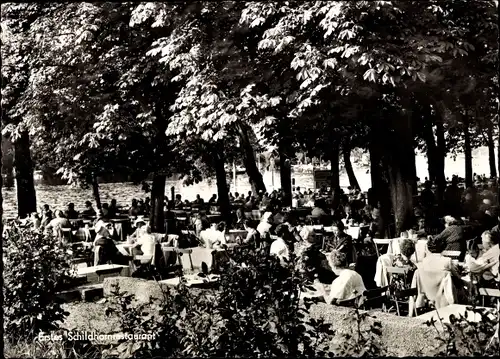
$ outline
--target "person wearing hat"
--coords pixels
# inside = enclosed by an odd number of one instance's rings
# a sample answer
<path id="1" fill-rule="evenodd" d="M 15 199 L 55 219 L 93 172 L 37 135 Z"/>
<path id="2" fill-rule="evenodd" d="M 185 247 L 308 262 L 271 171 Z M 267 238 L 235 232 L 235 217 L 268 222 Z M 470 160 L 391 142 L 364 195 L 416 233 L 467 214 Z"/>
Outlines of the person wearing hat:
<path id="1" fill-rule="evenodd" d="M 134 222 L 134 227 L 136 227 L 136 229 L 133 234 L 128 237 L 133 239 L 138 238 L 144 233 L 146 222 L 143 216 L 139 216 Z"/>
<path id="2" fill-rule="evenodd" d="M 95 224 L 96 238 L 94 241 L 94 247 L 100 247 L 100 250 L 98 252 L 99 257 L 97 261 L 97 265 L 106 264 L 110 262 L 114 264 L 118 264 L 127 265 L 129 258 L 121 254 L 115 244 L 111 237 L 113 229 L 113 225 L 109 222 L 104 220 L 100 220 Z"/>

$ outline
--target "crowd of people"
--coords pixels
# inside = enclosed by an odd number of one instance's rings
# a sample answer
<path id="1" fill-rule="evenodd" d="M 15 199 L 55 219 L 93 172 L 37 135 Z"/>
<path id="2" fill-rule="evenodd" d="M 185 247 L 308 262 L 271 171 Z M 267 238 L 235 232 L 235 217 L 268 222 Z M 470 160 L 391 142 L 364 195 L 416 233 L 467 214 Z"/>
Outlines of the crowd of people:
<path id="1" fill-rule="evenodd" d="M 443 255 L 443 251 L 459 251 L 458 261 L 465 263 L 470 271 L 480 277 L 481 285 L 496 286 L 498 276 L 499 236 L 500 213 L 498 209 L 498 186 L 495 180 L 482 181 L 480 177 L 473 187 L 461 189 L 458 177 L 453 177 L 445 191 L 443 200 L 439 209 L 433 184 L 427 179 L 421 186 L 415 205 L 412 227 L 402 233 L 390 233 L 391 226 L 383 223 L 379 206 L 374 201 L 371 189 L 366 193 L 351 188 L 341 194 L 338 205 L 334 206 L 329 192 L 324 189 L 316 191 L 294 188 L 291 208 L 284 205 L 285 192 L 278 190 L 253 194 L 229 193 L 234 215 L 232 221 L 210 221 L 207 215 L 216 210 L 217 198 L 215 194 L 206 202 L 199 194 L 193 202 L 183 200 L 180 194 L 165 203 L 165 219 L 175 220 L 174 211 L 193 211 L 186 229 L 192 229 L 203 246 L 213 250 L 213 271 L 221 271 L 227 262 L 228 230 L 245 231 L 236 240 L 238 245 L 264 250 L 283 261 L 289 260 L 291 252 L 297 253 L 298 263 L 314 283 L 317 291 L 329 303 L 341 303 L 353 299 L 353 292 L 362 293 L 375 285 L 373 275 L 379 251 L 372 239 L 403 237 L 400 252 L 391 257 L 391 266 L 408 268 L 404 275 L 395 276 L 390 286 L 401 288 L 409 283 L 418 266 L 433 271 L 451 273 L 458 289 L 463 288 L 459 281 L 464 272 L 452 259 Z M 120 208 L 114 199 L 97 213 L 89 200 L 81 212 L 76 211 L 73 203 L 68 204 L 66 211 L 56 210 L 53 214 L 48 205 L 44 205 L 41 215 L 33 214 L 30 219 L 35 226 L 58 232 L 63 228 L 71 228 L 73 219 L 93 219 L 96 236 L 93 245 L 101 247 L 103 257 L 98 261 L 125 264 L 129 259 L 118 251 L 113 240 L 113 225 L 109 220 L 126 214 L 134 220 L 129 240 L 136 244 L 136 253 L 152 256 L 155 249 L 156 238 L 146 220 L 150 210 L 150 201 L 148 197 L 144 200 L 134 200 L 126 211 Z M 427 240 L 427 253 L 416 261 L 416 240 Z M 345 231 L 350 227 L 359 227 L 359 235 L 355 239 Z M 260 218 L 256 220 L 250 214 L 257 211 Z M 328 226 L 331 231 L 316 230 Z M 381 247 L 380 252 L 385 253 L 387 248 Z M 466 301 L 465 293 L 459 299 Z M 306 214 L 299 214 L 303 208 Z"/>

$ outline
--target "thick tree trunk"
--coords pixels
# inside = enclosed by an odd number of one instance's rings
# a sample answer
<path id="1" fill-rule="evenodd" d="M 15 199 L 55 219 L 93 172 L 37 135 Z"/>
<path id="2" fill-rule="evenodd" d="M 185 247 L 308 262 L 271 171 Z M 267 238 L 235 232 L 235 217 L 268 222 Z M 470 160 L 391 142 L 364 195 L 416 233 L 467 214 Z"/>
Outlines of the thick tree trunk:
<path id="1" fill-rule="evenodd" d="M 222 150 L 218 151 L 220 152 L 215 153 L 213 157 L 215 173 L 216 173 L 216 178 L 218 194 L 218 204 L 220 208 L 220 211 L 226 223 L 230 223 L 231 219 L 231 211 L 229 197 L 229 188 L 227 182 L 226 174 L 224 166 L 225 162 L 224 156 Z"/>
<path id="2" fill-rule="evenodd" d="M 465 166 L 465 183 L 466 187 L 473 187 L 473 176 L 472 157 L 472 153 L 470 136 L 468 119 L 467 118 L 463 125 L 464 139 L 464 144 Z"/>
<path id="3" fill-rule="evenodd" d="M 242 124 L 238 124 L 238 130 L 240 139 L 240 143 L 242 148 L 243 154 L 243 160 L 244 164 L 249 180 L 252 190 L 252 191 L 256 197 L 258 195 L 259 191 L 266 192 L 266 190 L 262 175 L 259 170 L 257 166 L 253 148 L 248 135 L 248 129 Z"/>
<path id="4" fill-rule="evenodd" d="M 487 129 L 488 145 L 489 161 L 490 173 L 490 177 L 492 178 L 496 178 L 497 176 L 496 162 L 495 151 L 495 145 L 493 137 L 493 126 L 494 125 L 490 124 Z"/>
<path id="5" fill-rule="evenodd" d="M 345 169 L 349 180 L 350 186 L 354 188 L 355 189 L 360 189 L 360 187 L 354 172 L 353 169 L 350 156 L 351 152 L 351 148 L 347 146 L 346 146 L 343 151 L 343 156 Z"/>
<path id="6" fill-rule="evenodd" d="M 31 213 L 36 211 L 36 194 L 34 185 L 33 168 L 33 164 L 30 152 L 30 141 L 28 132 L 23 132 L 14 144 L 14 164 L 16 173 L 17 195 L 18 215 L 20 218 L 24 218 Z"/>
<path id="7" fill-rule="evenodd" d="M 331 174 L 331 182 L 332 200 L 333 208 L 336 209 L 340 202 L 340 180 L 339 182 L 340 174 L 340 165 L 339 161 L 340 151 L 339 144 L 334 140 L 331 150 L 330 154 Z"/>
<path id="8" fill-rule="evenodd" d="M 94 199 L 96 203 L 96 206 L 98 210 L 101 210 L 102 206 L 99 192 L 99 188 L 98 184 L 97 177 L 94 173 L 92 176 L 91 183 L 92 181 L 92 187 Z"/>
<path id="9" fill-rule="evenodd" d="M 435 162 L 436 166 L 435 170 L 437 191 L 436 196 L 437 200 L 438 208 L 442 208 L 444 193 L 446 186 L 445 166 L 446 152 L 446 141 L 444 135 L 444 128 L 443 123 L 440 119 L 436 123 L 436 160 Z"/>
<path id="10" fill-rule="evenodd" d="M 165 233 L 164 208 L 165 196 L 166 180 L 167 176 L 162 174 L 155 174 L 152 181 L 151 198 L 150 225 L 152 232 L 157 233 Z"/>
<path id="11" fill-rule="evenodd" d="M 389 179 L 392 206 L 394 210 L 396 235 L 413 227 L 413 197 L 416 186 L 416 176 L 415 155 L 413 143 L 412 118 L 409 105 L 406 104 L 404 113 L 398 118 L 397 116 L 391 121 L 390 126 L 393 131 L 389 135 L 385 146 Z"/>

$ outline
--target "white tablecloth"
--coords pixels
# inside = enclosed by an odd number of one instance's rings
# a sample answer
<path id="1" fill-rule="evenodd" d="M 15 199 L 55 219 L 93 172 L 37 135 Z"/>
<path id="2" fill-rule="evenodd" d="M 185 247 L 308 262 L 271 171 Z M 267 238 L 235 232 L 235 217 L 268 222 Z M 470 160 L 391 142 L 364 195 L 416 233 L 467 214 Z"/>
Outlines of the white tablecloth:
<path id="1" fill-rule="evenodd" d="M 78 268 L 78 276 L 85 276 L 89 274 L 95 273 L 98 270 L 102 270 L 118 268 L 128 268 L 128 266 L 112 264 L 106 264 L 104 265 L 99 265 L 90 267 L 82 268 Z"/>

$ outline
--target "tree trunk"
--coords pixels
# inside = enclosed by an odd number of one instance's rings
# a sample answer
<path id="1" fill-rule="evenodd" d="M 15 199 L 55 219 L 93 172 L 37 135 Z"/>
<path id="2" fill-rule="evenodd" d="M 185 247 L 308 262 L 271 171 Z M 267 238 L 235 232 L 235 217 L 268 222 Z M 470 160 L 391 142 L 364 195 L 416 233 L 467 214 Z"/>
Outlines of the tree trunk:
<path id="1" fill-rule="evenodd" d="M 499 179 L 500 177 L 500 122 L 499 120 L 498 129 L 498 141 L 497 145 L 498 149 L 498 167 L 497 165 L 499 172 Z M 500 108 L 499 109 L 500 111 Z M 499 187 L 500 189 L 500 186 Z"/>
<path id="2" fill-rule="evenodd" d="M 216 178 L 218 194 L 218 204 L 220 208 L 220 211 L 225 221 L 229 224 L 231 220 L 231 210 L 229 198 L 229 188 L 227 182 L 226 174 L 224 166 L 225 162 L 224 155 L 221 149 L 219 151 L 215 153 L 213 157 L 215 173 L 216 173 Z"/>
<path id="3" fill-rule="evenodd" d="M 99 191 L 98 181 L 97 180 L 97 176 L 94 174 L 92 174 L 92 180 L 91 178 L 92 183 L 92 187 L 94 199 L 96 203 L 96 206 L 98 210 L 101 210 L 102 207 L 101 202 Z"/>
<path id="4" fill-rule="evenodd" d="M 423 128 L 424 130 L 424 139 L 426 144 L 429 179 L 431 182 L 436 183 L 437 178 L 436 171 L 437 163 L 436 165 L 437 159 L 437 149 L 434 137 L 433 128 L 433 124 L 431 119 L 428 119 Z"/>
<path id="5" fill-rule="evenodd" d="M 495 149 L 495 145 L 493 137 L 493 124 L 489 124 L 487 129 L 488 143 L 489 162 L 490 172 L 490 177 L 492 178 L 496 178 L 497 176 L 496 164 Z"/>
<path id="6" fill-rule="evenodd" d="M 2 171 L 2 167 L 3 153 L 2 146 L 0 146 L 0 232 L 2 235 L 2 239 L 3 237 L 3 176 L 1 175 Z M 3 121 L 1 121 L 0 126 L 2 129 L 3 127 Z M 2 138 L 2 143 L 3 141 L 3 136 Z"/>
<path id="7" fill-rule="evenodd" d="M 286 206 L 291 206 L 292 200 L 292 190 L 291 169 L 290 162 L 287 155 L 289 151 L 286 151 L 285 147 L 280 147 L 280 176 L 281 188 L 284 192 L 283 205 Z"/>
<path id="8" fill-rule="evenodd" d="M 350 186 L 355 189 L 360 189 L 360 187 L 354 172 L 353 169 L 350 156 L 351 152 L 351 148 L 346 146 L 343 151 L 343 156 L 345 169 L 349 180 Z"/>
<path id="9" fill-rule="evenodd" d="M 245 128 L 245 124 L 238 124 L 238 130 L 243 153 L 243 160 L 244 164 L 249 180 L 252 190 L 252 191 L 256 197 L 258 195 L 259 191 L 266 192 L 266 190 L 262 175 L 259 170 L 257 166 L 253 148 L 249 138 L 248 133 L 249 129 Z"/>
<path id="10" fill-rule="evenodd" d="M 340 175 L 340 171 L 339 167 L 340 167 L 339 159 L 340 153 L 339 144 L 335 140 L 332 145 L 331 152 L 329 153 L 330 157 L 331 171 L 331 178 L 332 204 L 334 209 L 336 209 L 340 202 L 340 184 L 339 179 Z"/>
<path id="11" fill-rule="evenodd" d="M 389 132 L 385 142 L 385 149 L 386 155 L 391 197 L 395 220 L 395 235 L 399 235 L 403 231 L 410 229 L 413 225 L 413 200 L 414 190 L 416 186 L 416 176 L 415 155 L 413 142 L 412 118 L 409 103 L 403 106 L 405 112 L 400 116 L 395 116 L 392 120 L 390 126 L 393 132 Z"/>
<path id="12" fill-rule="evenodd" d="M 438 208 L 442 208 L 444 195 L 444 192 L 446 188 L 445 163 L 446 155 L 446 141 L 444 135 L 444 128 L 443 123 L 440 118 L 436 123 L 436 160 L 435 162 L 436 166 L 435 170 L 437 191 L 436 196 L 437 200 Z"/>
<path id="13" fill-rule="evenodd" d="M 384 235 L 384 237 L 387 237 L 388 227 L 390 222 L 391 210 L 391 205 L 387 171 L 382 156 L 383 145 L 380 141 L 380 137 L 378 137 L 379 131 L 376 123 L 373 129 L 372 127 L 372 139 L 369 146 L 370 154 L 370 168 L 372 185 L 373 197 L 369 198 L 368 204 L 374 208 L 379 208 Z"/>
<path id="14" fill-rule="evenodd" d="M 151 195 L 151 200 L 150 223 L 151 231 L 155 233 L 165 233 L 164 209 L 165 195 L 166 182 L 167 176 L 162 174 L 155 174 L 153 178 L 152 184 Z"/>
<path id="15" fill-rule="evenodd" d="M 33 168 L 33 164 L 30 152 L 30 141 L 28 132 L 24 130 L 14 144 L 14 164 L 16 173 L 17 193 L 18 217 L 24 218 L 31 213 L 37 211 L 36 202 L 36 194 L 34 185 Z"/>
<path id="16" fill-rule="evenodd" d="M 470 136 L 468 119 L 465 119 L 463 127 L 464 137 L 464 144 L 465 166 L 465 187 L 473 187 L 473 176 L 472 157 L 472 153 Z"/>

